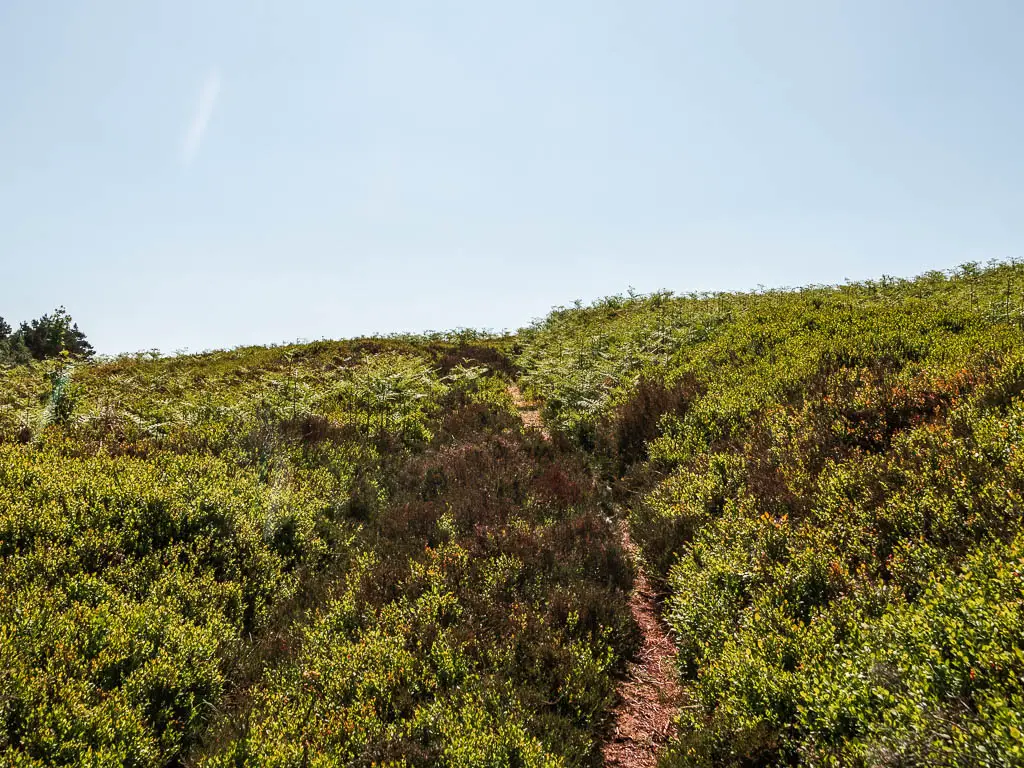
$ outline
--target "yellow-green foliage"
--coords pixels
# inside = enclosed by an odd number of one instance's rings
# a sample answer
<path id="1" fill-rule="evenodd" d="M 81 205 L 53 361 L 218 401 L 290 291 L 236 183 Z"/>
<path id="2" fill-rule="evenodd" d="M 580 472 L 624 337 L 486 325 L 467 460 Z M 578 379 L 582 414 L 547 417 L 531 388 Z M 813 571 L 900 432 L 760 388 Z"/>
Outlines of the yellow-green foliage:
<path id="1" fill-rule="evenodd" d="M 610 299 L 591 307 L 558 311 L 525 333 L 521 363 L 532 388 L 547 401 L 553 421 L 597 454 L 611 471 L 627 473 L 623 489 L 647 488 L 631 498 L 631 527 L 657 580 L 667 592 L 666 617 L 678 640 L 680 672 L 688 684 L 690 704 L 682 710 L 679 737 L 663 761 L 668 765 L 1012 765 L 1024 761 L 1024 579 L 1021 575 L 1024 398 L 1023 267 L 967 265 L 951 275 L 753 294 Z M 643 427 L 643 450 L 624 458 L 621 451 Z"/>
<path id="2" fill-rule="evenodd" d="M 392 501 L 369 522 L 360 557 L 296 639 L 301 651 L 250 690 L 247 709 L 231 717 L 199 761 L 207 766 L 259 766 L 377 764 L 433 766 L 589 766 L 596 757 L 596 734 L 612 701 L 613 677 L 633 639 L 625 598 L 630 575 L 614 526 L 600 514 L 598 489 L 583 467 L 534 436 L 524 436 L 506 398 L 495 412 L 498 390 L 488 385 L 453 407 L 442 426 L 450 438 L 438 441 L 408 467 Z"/>
<path id="3" fill-rule="evenodd" d="M 251 633 L 259 632 L 301 584 L 300 573 L 344 556 L 346 514 L 357 476 L 378 489 L 382 462 L 371 438 L 384 429 L 405 442 L 428 439 L 427 413 L 448 389 L 421 353 L 348 349 L 340 344 L 216 354 L 165 360 L 129 359 L 73 366 L 58 361 L 4 370 L 7 385 L 0 424 L 0 571 L 0 753 L 5 761 L 33 759 L 43 764 L 157 765 L 183 755 L 211 717 L 226 686 L 225 670 Z M 358 393 L 384 380 L 387 402 L 360 401 Z"/>
<path id="4" fill-rule="evenodd" d="M 624 600 L 629 574 L 611 526 L 595 517 L 594 488 L 581 468 L 559 470 L 560 456 L 524 436 L 500 371 L 509 368 L 497 341 L 464 332 L 448 337 L 373 339 L 239 350 L 173 358 L 143 355 L 87 363 L 64 359 L 0 369 L 0 764 L 100 766 L 335 764 L 575 765 L 588 760 L 612 691 L 612 676 L 631 640 Z"/>

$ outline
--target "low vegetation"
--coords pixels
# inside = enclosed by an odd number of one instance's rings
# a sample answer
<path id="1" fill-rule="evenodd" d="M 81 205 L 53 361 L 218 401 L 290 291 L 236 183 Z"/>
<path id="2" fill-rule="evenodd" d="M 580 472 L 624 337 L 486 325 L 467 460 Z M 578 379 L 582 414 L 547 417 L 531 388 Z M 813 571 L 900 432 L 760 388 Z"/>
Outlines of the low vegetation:
<path id="1" fill-rule="evenodd" d="M 520 362 L 531 390 L 547 402 L 548 418 L 595 455 L 630 510 L 631 530 L 665 595 L 664 614 L 676 638 L 690 702 L 681 712 L 677 739 L 663 759 L 664 765 L 1012 765 L 1024 761 L 1024 593 L 1021 522 L 1024 464 L 1020 441 L 1024 415 L 1023 268 L 1013 265 L 965 266 L 954 273 L 790 291 L 705 296 L 612 297 L 589 307 L 562 308 L 521 335 Z"/>
<path id="2" fill-rule="evenodd" d="M 581 463 L 522 431 L 505 389 L 499 340 L 490 341 L 460 337 L 371 340 L 255 349 L 163 359 L 145 355 L 91 364 L 63 358 L 4 369 L 0 419 L 0 713 L 0 763 L 18 765 L 366 765 L 400 759 L 412 765 L 577 765 L 587 763 L 612 689 L 612 676 L 633 639 L 624 600 L 631 575 L 609 521 L 602 515 L 600 490 Z"/>
<path id="3" fill-rule="evenodd" d="M 1024 762 L 1024 266 L 973 264 L 916 278 L 736 294 L 620 296 L 562 309 L 511 337 L 462 333 L 257 348 L 166 358 L 153 354 L 99 360 L 63 310 L 14 330 L 0 321 L 0 762 L 20 766 L 590 766 L 599 764 L 617 686 L 640 644 L 628 605 L 634 570 L 618 534 L 624 516 L 675 642 L 684 702 L 662 766 L 813 766 L 1016 765 Z M 507 389 L 514 380 L 541 405 L 551 439 L 522 427 Z"/>

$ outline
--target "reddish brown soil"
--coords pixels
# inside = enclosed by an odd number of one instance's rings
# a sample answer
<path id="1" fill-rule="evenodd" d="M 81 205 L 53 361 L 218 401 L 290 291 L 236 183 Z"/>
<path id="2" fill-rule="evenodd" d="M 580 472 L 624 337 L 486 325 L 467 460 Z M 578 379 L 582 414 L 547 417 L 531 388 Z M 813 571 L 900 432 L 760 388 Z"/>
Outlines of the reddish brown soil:
<path id="1" fill-rule="evenodd" d="M 672 733 L 674 718 L 681 703 L 682 694 L 675 672 L 675 647 L 657 616 L 655 595 L 641 566 L 636 573 L 630 604 L 632 614 L 642 634 L 643 644 L 637 659 L 630 666 L 627 678 L 621 682 L 618 690 L 619 704 L 613 711 L 613 723 L 609 738 L 603 746 L 604 765 L 608 768 L 654 768 L 659 752 Z M 621 524 L 623 546 L 635 557 L 636 548 L 630 537 L 627 524 Z"/>
<path id="2" fill-rule="evenodd" d="M 548 432 L 544 426 L 541 418 L 539 406 L 536 402 L 531 402 L 526 400 L 517 385 L 512 384 L 507 388 L 513 400 L 525 427 L 529 429 L 539 430 L 545 439 L 549 438 Z"/>
<path id="3" fill-rule="evenodd" d="M 601 747 L 605 768 L 654 768 L 660 751 L 672 733 L 674 718 L 681 703 L 682 694 L 675 672 L 675 648 L 657 614 L 655 595 L 642 567 L 638 567 L 635 575 L 633 592 L 630 598 L 630 609 L 642 636 L 642 646 L 636 660 L 629 665 L 628 675 L 620 684 L 617 692 L 619 702 L 612 713 L 612 723 L 608 739 Z M 525 427 L 540 430 L 546 439 L 550 437 L 542 422 L 538 404 L 526 401 L 518 387 L 513 384 L 508 388 Z M 638 553 L 629 533 L 628 526 L 623 522 L 620 527 L 623 546 L 635 560 Z"/>

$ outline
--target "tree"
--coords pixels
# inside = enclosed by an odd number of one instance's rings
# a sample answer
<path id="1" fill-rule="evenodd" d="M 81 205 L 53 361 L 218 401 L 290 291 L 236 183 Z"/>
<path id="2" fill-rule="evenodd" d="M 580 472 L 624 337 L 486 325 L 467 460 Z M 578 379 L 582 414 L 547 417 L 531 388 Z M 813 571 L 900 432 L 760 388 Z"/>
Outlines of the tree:
<path id="1" fill-rule="evenodd" d="M 9 365 L 26 364 L 31 360 L 31 356 L 18 334 L 12 332 L 11 325 L 0 317 L 0 364 Z"/>
<path id="2" fill-rule="evenodd" d="M 87 358 L 94 354 L 93 348 L 65 308 L 60 307 L 51 314 L 44 314 L 41 318 L 21 323 L 18 331 L 13 335 L 12 340 L 22 342 L 32 357 L 38 360 L 58 356 L 64 351 Z"/>

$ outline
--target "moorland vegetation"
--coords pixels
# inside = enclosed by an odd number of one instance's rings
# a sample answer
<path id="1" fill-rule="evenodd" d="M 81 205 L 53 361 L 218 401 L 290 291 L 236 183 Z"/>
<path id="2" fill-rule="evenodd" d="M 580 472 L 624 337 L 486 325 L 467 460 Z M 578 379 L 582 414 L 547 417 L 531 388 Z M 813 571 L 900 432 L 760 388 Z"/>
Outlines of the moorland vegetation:
<path id="1" fill-rule="evenodd" d="M 582 766 L 599 764 L 617 688 L 640 644 L 628 603 L 635 568 L 643 567 L 661 595 L 662 617 L 672 632 L 685 699 L 662 766 L 821 766 L 1012 765 L 1024 763 L 1024 266 L 1000 263 L 897 279 L 746 293 L 625 295 L 558 309 L 512 336 L 462 332 L 241 349 L 195 355 L 97 358 L 62 309 L 44 319 L 62 334 L 0 324 L 6 356 L 0 369 L 0 670 L 0 763 L 22 766 L 309 766 L 322 765 Z M 514 381 L 541 403 L 550 439 L 522 426 L 507 388 Z M 622 519 L 639 549 L 634 563 L 619 538 Z"/>
<path id="2" fill-rule="evenodd" d="M 1016 264 L 967 265 L 948 273 L 791 290 L 709 295 L 622 296 L 556 311 L 520 334 L 518 363 L 528 388 L 546 403 L 546 420 L 592 454 L 613 481 L 648 570 L 664 592 L 664 617 L 673 631 L 689 702 L 681 711 L 677 737 L 662 761 L 667 766 L 835 765 L 1016 765 L 1024 762 L 1024 505 L 1024 268 Z"/>

